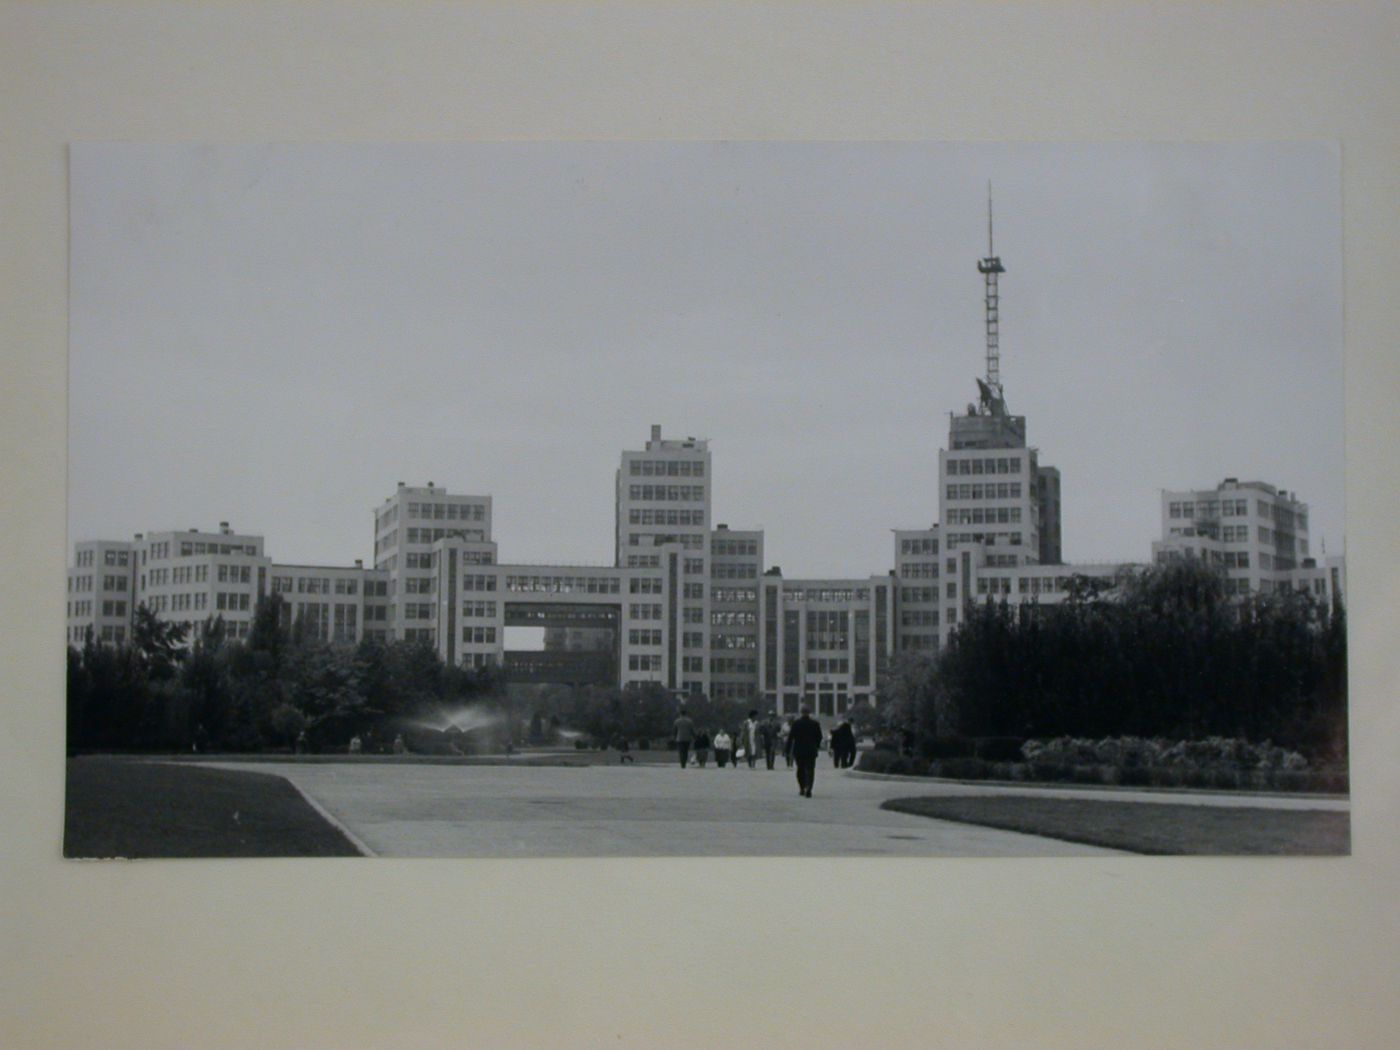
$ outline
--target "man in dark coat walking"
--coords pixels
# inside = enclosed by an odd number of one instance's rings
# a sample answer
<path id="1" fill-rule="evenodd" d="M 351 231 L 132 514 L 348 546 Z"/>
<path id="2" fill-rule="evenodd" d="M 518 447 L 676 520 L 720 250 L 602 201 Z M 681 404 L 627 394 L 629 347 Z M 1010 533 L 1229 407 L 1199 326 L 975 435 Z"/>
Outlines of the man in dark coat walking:
<path id="1" fill-rule="evenodd" d="M 801 706 L 799 718 L 793 722 L 789 737 L 789 746 L 796 763 L 796 773 L 801 796 L 811 798 L 814 780 L 816 763 L 821 750 L 823 735 L 820 723 L 811 717 L 811 707 L 805 704 Z"/>

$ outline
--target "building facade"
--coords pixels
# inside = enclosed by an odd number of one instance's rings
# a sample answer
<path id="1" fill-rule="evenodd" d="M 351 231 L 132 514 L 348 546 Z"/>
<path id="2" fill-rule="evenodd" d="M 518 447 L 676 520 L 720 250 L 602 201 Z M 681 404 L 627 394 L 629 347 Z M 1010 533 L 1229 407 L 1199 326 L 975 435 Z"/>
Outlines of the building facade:
<path id="1" fill-rule="evenodd" d="M 454 495 L 434 484 L 398 487 L 373 513 L 373 568 L 273 564 L 259 535 L 235 534 L 225 521 L 218 530 L 138 534 L 133 541 L 77 542 L 68 576 L 68 641 L 119 644 L 129 639 L 137 606 L 197 631 L 207 619 L 221 616 L 231 637 L 247 637 L 259 597 L 280 593 L 284 627 L 335 645 L 369 638 L 420 641 L 453 665 L 502 667 L 511 680 L 635 686 L 652 682 L 678 694 L 703 693 L 792 713 L 804 702 L 826 717 L 874 700 L 881 675 L 899 653 L 933 653 L 945 646 L 970 602 L 1054 603 L 1066 600 L 1082 578 L 1112 589 L 1134 565 L 1062 564 L 1061 475 L 1028 443 L 1026 418 L 1009 413 L 1000 380 L 998 277 L 1006 271 L 991 249 L 989 201 L 989 253 L 977 265 L 986 282 L 987 371 L 976 402 L 950 417 L 947 442 L 937 455 L 936 521 L 925 528 L 893 530 L 893 567 L 887 574 L 843 579 L 788 579 L 767 564 L 764 533 L 712 524 L 713 460 L 706 439 L 665 437 L 655 424 L 643 448 L 621 451 L 614 492 L 614 557 L 612 566 L 500 564 L 489 495 Z M 1233 598 L 1300 589 L 1338 601 L 1345 589 L 1343 560 L 1311 557 L 1306 503 L 1271 485 L 1228 478 L 1213 489 L 1161 493 L 1161 537 L 1151 545 L 1153 562 L 1194 558 L 1221 569 Z M 527 649 L 507 643 L 508 630 L 539 628 L 544 644 Z"/>

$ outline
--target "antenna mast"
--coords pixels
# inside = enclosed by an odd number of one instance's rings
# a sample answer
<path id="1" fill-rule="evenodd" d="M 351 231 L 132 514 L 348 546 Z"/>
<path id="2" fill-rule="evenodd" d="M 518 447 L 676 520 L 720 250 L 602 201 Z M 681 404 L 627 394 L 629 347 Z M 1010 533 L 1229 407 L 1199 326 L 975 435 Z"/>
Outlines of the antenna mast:
<path id="1" fill-rule="evenodd" d="M 988 256 L 978 261 L 978 269 L 985 277 L 986 376 L 986 383 L 996 398 L 1001 398 L 1002 394 L 999 376 L 999 312 L 998 275 L 1005 272 L 1000 260 L 994 253 L 993 239 L 992 184 L 988 181 Z"/>

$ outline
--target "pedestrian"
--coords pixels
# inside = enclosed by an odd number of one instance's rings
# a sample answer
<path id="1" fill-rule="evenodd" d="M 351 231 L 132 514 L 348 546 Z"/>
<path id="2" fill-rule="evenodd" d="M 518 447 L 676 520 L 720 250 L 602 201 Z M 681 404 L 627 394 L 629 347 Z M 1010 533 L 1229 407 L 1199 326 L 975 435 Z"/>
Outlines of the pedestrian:
<path id="1" fill-rule="evenodd" d="M 831 733 L 834 762 L 838 768 L 848 768 L 853 764 L 856 750 L 856 743 L 853 728 L 849 720 L 843 719 Z"/>
<path id="2" fill-rule="evenodd" d="M 403 735 L 400 732 L 395 738 L 392 745 L 393 753 L 397 755 L 405 754 L 407 749 Z"/>
<path id="3" fill-rule="evenodd" d="M 675 737 L 680 766 L 683 770 L 688 763 L 689 755 L 695 733 L 694 723 L 688 716 L 685 708 L 681 707 L 678 716 L 675 721 Z"/>
<path id="4" fill-rule="evenodd" d="M 774 711 L 770 711 L 768 715 L 759 726 L 759 736 L 767 770 L 774 770 L 776 753 L 781 734 L 781 725 Z"/>
<path id="5" fill-rule="evenodd" d="M 693 746 L 697 764 L 701 769 L 706 766 L 708 754 L 711 744 L 711 739 L 707 730 L 702 729 L 697 734 L 694 740 Z"/>
<path id="6" fill-rule="evenodd" d="M 744 756 L 750 769 L 755 768 L 760 742 L 758 711 L 754 709 L 749 711 L 748 717 L 743 724 L 740 731 L 741 742 L 739 746 L 743 749 Z"/>
<path id="7" fill-rule="evenodd" d="M 303 729 L 299 731 L 296 739 L 295 750 L 296 754 L 304 754 L 307 750 L 307 744 L 308 740 L 306 731 Z"/>
<path id="8" fill-rule="evenodd" d="M 630 745 L 626 736 L 619 736 L 616 742 L 616 746 L 620 754 L 620 764 L 635 763 L 634 757 L 629 753 L 630 749 Z"/>
<path id="9" fill-rule="evenodd" d="M 821 750 L 823 735 L 820 723 L 811 717 L 811 707 L 804 703 L 800 709 L 800 715 L 792 726 L 789 737 L 791 750 L 797 767 L 796 773 L 800 794 L 805 797 L 812 798 L 816 762 Z"/>
<path id="10" fill-rule="evenodd" d="M 732 741 L 730 735 L 721 727 L 714 736 L 713 741 L 716 761 L 718 768 L 724 768 L 730 760 L 731 755 Z"/>
<path id="11" fill-rule="evenodd" d="M 787 768 L 793 768 L 794 760 L 792 755 L 790 735 L 793 719 L 789 716 L 784 722 L 780 730 L 780 740 Z"/>
<path id="12" fill-rule="evenodd" d="M 360 754 L 362 749 L 362 742 L 359 734 L 354 734 L 350 739 L 348 747 L 348 753 L 356 755 Z"/>

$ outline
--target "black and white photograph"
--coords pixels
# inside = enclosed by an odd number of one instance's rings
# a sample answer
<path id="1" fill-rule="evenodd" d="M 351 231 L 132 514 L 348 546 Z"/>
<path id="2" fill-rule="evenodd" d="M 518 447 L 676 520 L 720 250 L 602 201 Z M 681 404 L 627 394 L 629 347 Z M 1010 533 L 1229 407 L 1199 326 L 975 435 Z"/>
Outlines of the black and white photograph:
<path id="1" fill-rule="evenodd" d="M 71 145 L 65 857 L 92 859 L 361 856 L 391 858 L 1341 856 L 1351 853 L 1348 745 L 1341 154 L 1335 142 L 569 142 L 325 145 L 92 142 Z"/>

